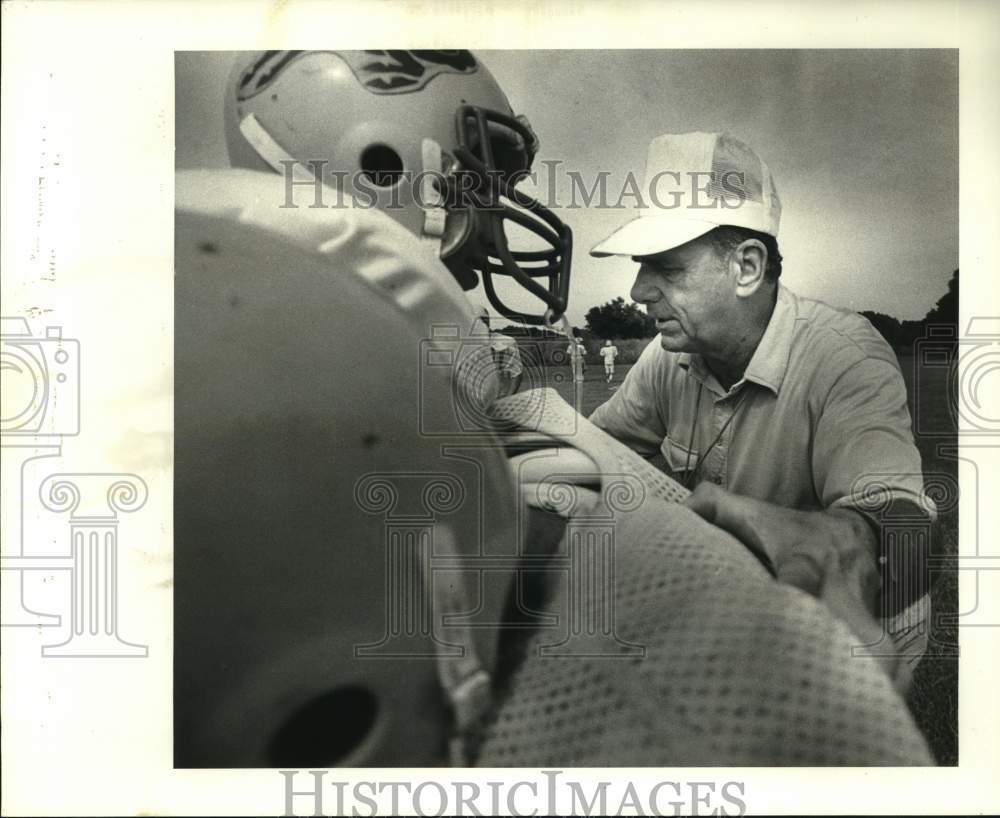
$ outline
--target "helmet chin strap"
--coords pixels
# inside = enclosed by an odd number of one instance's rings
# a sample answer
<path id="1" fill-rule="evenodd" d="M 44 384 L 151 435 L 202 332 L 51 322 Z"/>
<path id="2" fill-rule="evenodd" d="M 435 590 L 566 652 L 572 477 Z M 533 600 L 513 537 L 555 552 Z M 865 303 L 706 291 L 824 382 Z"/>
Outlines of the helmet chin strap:
<path id="1" fill-rule="evenodd" d="M 439 681 L 451 706 L 454 722 L 448 748 L 449 760 L 453 766 L 469 766 L 472 760 L 470 743 L 493 705 L 492 681 L 479 656 L 470 625 L 460 623 L 475 607 L 476 599 L 466 581 L 434 583 L 426 568 L 422 565 L 424 579 L 432 595 L 436 620 L 434 636 Z M 453 532 L 448 526 L 438 524 L 433 531 L 435 552 L 458 559 L 462 554 Z"/>
<path id="2" fill-rule="evenodd" d="M 421 239 L 435 243 L 439 252 L 445 231 L 447 214 L 444 204 L 443 194 L 434 186 L 434 177 L 441 178 L 443 171 L 442 147 L 434 139 L 424 138 L 421 143 L 422 163 L 421 187 L 419 194 L 424 213 L 424 221 Z"/>

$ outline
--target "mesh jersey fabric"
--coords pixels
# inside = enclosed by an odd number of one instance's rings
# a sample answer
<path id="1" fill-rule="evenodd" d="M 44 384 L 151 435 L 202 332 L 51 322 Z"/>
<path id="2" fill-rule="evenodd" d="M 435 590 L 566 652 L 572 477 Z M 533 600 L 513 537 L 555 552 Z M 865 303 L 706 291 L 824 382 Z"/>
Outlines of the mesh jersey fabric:
<path id="1" fill-rule="evenodd" d="M 652 497 L 675 503 L 683 501 L 691 493 L 667 475 L 605 433 L 574 410 L 553 388 L 541 388 L 518 393 L 496 401 L 491 408 L 491 414 L 500 427 L 542 434 L 556 441 L 577 447 L 598 460 L 607 474 L 630 474 L 639 479 Z"/>
<path id="2" fill-rule="evenodd" d="M 535 390 L 502 399 L 493 408 L 498 417 L 582 450 L 601 467 L 603 493 L 626 477 L 636 478 L 645 488 L 644 501 L 624 506 L 614 515 L 613 630 L 622 655 L 587 651 L 588 638 L 597 643 L 599 634 L 582 633 L 573 656 L 553 654 L 551 629 L 539 626 L 520 633 L 509 673 L 498 681 L 496 712 L 480 738 L 478 766 L 583 766 L 928 765 L 933 763 L 924 739 L 888 677 L 871 659 L 851 654 L 858 640 L 823 604 L 793 587 L 777 583 L 758 560 L 734 538 L 700 519 L 681 504 L 688 491 L 575 413 L 553 390 Z M 537 603 L 544 614 L 572 619 L 571 605 L 599 605 L 597 583 L 582 587 L 571 571 L 552 572 Z M 556 554 L 572 550 L 588 532 L 571 514 Z"/>

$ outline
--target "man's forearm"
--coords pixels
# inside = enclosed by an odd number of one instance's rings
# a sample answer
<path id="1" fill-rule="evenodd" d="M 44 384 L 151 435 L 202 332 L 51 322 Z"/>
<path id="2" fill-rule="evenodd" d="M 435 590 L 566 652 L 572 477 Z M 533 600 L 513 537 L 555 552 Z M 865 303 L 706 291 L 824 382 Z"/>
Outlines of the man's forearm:
<path id="1" fill-rule="evenodd" d="M 728 531 L 756 551 L 762 551 L 770 557 L 777 578 L 820 597 L 828 571 L 833 567 L 871 613 L 876 610 L 880 584 L 877 559 L 878 540 L 872 527 L 863 515 L 849 508 L 838 508 L 821 511 L 802 511 L 784 508 L 771 503 L 732 494 L 709 483 L 701 483 L 689 499 L 687 505 L 708 521 Z"/>
<path id="2" fill-rule="evenodd" d="M 882 637 L 882 627 L 876 619 L 880 585 L 877 556 L 879 538 L 864 515 L 847 507 L 810 512 L 787 509 L 762 501 L 735 495 L 710 483 L 701 483 L 686 501 L 687 506 L 710 522 L 728 531 L 755 551 L 763 549 L 771 559 L 776 577 L 780 581 L 794 586 L 822 600 L 833 614 L 841 619 L 864 644 L 876 644 Z M 895 671 L 896 657 L 875 657 L 891 677 Z"/>
<path id="3" fill-rule="evenodd" d="M 929 591 L 928 559 L 930 518 L 927 511 L 909 499 L 898 498 L 874 510 L 843 507 L 837 511 L 851 512 L 866 521 L 873 533 L 873 547 L 880 575 L 881 591 L 880 616 L 890 617 L 914 603 Z"/>
<path id="4" fill-rule="evenodd" d="M 881 583 L 878 569 L 879 549 L 879 541 L 871 521 L 863 514 L 851 508 L 835 508 L 815 513 L 824 515 L 833 527 L 834 542 L 837 544 L 841 570 L 850 578 L 855 578 L 863 600 L 870 611 L 876 612 Z"/>

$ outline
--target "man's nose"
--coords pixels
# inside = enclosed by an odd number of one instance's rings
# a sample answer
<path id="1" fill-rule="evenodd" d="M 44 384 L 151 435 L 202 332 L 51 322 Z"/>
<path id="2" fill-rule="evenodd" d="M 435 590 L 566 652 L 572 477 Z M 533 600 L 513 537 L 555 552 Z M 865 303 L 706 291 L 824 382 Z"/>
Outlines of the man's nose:
<path id="1" fill-rule="evenodd" d="M 659 293 L 657 289 L 653 284 L 652 277 L 645 265 L 641 265 L 631 289 L 630 294 L 632 300 L 638 303 L 651 303 L 659 299 Z"/>

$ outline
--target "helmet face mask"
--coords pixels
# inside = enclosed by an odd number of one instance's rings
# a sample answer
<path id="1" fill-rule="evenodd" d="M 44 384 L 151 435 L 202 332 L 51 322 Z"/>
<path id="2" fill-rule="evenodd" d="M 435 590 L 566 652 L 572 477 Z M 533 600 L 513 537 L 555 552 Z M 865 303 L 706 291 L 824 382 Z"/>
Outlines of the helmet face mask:
<path id="1" fill-rule="evenodd" d="M 572 232 L 548 209 L 515 187 L 529 171 L 539 142 L 526 119 L 464 104 L 456 112 L 457 147 L 453 150 L 459 162 L 462 190 L 473 197 L 472 218 L 479 220 L 479 229 L 457 249 L 461 264 L 479 272 L 488 298 L 495 309 L 506 317 L 526 323 L 552 323 L 564 313 L 567 305 L 572 246 Z M 546 312 L 540 316 L 512 309 L 503 302 L 492 281 L 495 275 L 510 277 L 545 304 Z M 513 250 L 504 229 L 508 220 L 546 245 L 542 250 Z M 449 255 L 442 255 L 443 260 L 451 267 Z M 539 285 L 538 278 L 548 279 L 545 286 Z"/>
<path id="2" fill-rule="evenodd" d="M 529 173 L 539 142 L 524 117 L 516 117 L 501 89 L 483 65 L 469 51 L 410 51 L 318 52 L 260 52 L 238 59 L 230 76 L 226 102 L 226 135 L 232 166 L 289 173 L 288 159 L 321 177 L 324 184 L 350 194 L 362 206 L 380 208 L 420 238 L 436 242 L 439 257 L 464 290 L 473 289 L 481 277 L 488 300 L 501 315 L 529 324 L 552 323 L 566 311 L 572 247 L 571 231 L 552 212 L 515 187 Z M 494 275 L 510 279 L 541 302 L 538 312 L 519 311 L 507 305 L 496 290 Z M 531 244 L 530 249 L 515 249 L 508 231 Z M 248 137 L 247 122 L 257 129 L 261 139 Z"/>

